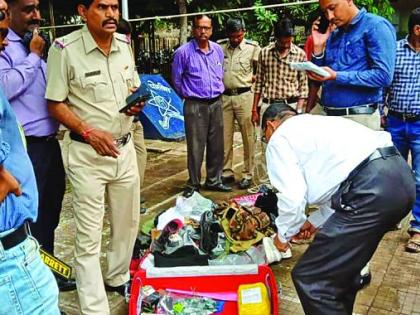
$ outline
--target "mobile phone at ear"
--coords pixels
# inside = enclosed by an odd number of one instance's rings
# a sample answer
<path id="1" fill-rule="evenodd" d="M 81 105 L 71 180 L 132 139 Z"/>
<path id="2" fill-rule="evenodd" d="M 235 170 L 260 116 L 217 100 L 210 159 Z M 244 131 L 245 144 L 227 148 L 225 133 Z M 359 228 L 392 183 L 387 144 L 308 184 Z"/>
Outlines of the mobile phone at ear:
<path id="1" fill-rule="evenodd" d="M 318 26 L 318 32 L 324 34 L 326 33 L 330 23 L 329 21 L 324 14 L 321 13 L 320 18 L 320 22 Z"/>

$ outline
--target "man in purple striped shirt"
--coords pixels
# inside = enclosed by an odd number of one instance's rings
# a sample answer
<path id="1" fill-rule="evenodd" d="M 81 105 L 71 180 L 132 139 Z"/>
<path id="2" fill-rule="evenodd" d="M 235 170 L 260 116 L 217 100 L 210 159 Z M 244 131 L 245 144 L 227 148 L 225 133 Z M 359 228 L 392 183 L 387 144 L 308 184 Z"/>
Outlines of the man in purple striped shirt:
<path id="1" fill-rule="evenodd" d="M 193 39 L 176 50 L 172 67 L 172 80 L 176 91 L 184 100 L 184 112 L 188 162 L 189 179 L 184 192 L 184 197 L 190 197 L 195 191 L 199 191 L 201 178 L 201 167 L 205 149 L 207 144 L 206 163 L 207 178 L 204 187 L 209 190 L 228 192 L 231 188 L 222 184 L 221 178 L 223 167 L 223 119 L 221 95 L 224 91 L 223 78 L 223 68 L 224 56 L 222 48 L 216 43 L 209 40 L 212 34 L 212 21 L 207 15 L 198 15 L 193 20 Z"/>

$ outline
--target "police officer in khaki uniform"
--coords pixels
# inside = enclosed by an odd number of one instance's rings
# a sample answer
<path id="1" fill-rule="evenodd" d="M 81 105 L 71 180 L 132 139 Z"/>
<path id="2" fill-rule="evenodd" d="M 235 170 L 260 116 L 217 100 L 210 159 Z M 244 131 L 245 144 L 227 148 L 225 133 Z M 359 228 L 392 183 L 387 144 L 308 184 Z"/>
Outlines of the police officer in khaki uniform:
<path id="1" fill-rule="evenodd" d="M 110 314 L 105 289 L 125 295 L 129 293 L 129 264 L 139 224 L 139 179 L 135 152 L 130 132 L 133 119 L 130 115 L 138 114 L 144 103 L 131 107 L 125 114 L 118 111 L 125 105 L 125 98 L 140 84 L 129 40 L 125 35 L 116 34 L 119 12 L 118 0 L 79 0 L 77 8 L 79 13 L 86 24 L 82 29 L 56 40 L 50 50 L 48 60 L 48 81 L 46 93 L 50 113 L 70 130 L 70 141 L 65 158 L 68 165 L 68 176 L 72 186 L 74 215 L 76 224 L 75 269 L 81 314 Z M 110 239 L 107 251 L 107 268 L 102 277 L 100 265 L 101 239 L 104 214 L 105 192 L 107 193 L 107 200 L 111 230 Z"/>
<path id="2" fill-rule="evenodd" d="M 251 87 L 255 79 L 254 75 L 256 68 L 260 51 L 259 43 L 245 39 L 245 26 L 243 20 L 239 18 L 230 18 L 226 24 L 226 33 L 229 38 L 219 41 L 224 53 L 224 81 L 225 91 L 223 95 L 224 138 L 224 162 L 223 175 L 222 179 L 224 183 L 234 183 L 233 160 L 233 147 L 234 121 L 236 120 L 240 128 L 242 136 L 244 151 L 244 167 L 242 173 L 242 178 L 238 184 L 241 189 L 249 188 L 252 180 L 254 164 L 254 156 L 255 136 L 254 127 L 251 120 L 252 113 L 253 95 Z"/>

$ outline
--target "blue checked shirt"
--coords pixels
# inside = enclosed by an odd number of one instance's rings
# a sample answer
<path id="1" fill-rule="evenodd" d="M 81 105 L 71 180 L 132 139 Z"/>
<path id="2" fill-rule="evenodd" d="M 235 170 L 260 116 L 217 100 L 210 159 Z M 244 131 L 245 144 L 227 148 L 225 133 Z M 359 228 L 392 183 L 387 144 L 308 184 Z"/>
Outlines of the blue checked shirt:
<path id="1" fill-rule="evenodd" d="M 384 99 L 384 103 L 388 108 L 397 112 L 420 115 L 420 52 L 417 52 L 410 47 L 407 38 L 397 41 L 396 61 L 396 65 L 392 84 L 386 91 Z"/>

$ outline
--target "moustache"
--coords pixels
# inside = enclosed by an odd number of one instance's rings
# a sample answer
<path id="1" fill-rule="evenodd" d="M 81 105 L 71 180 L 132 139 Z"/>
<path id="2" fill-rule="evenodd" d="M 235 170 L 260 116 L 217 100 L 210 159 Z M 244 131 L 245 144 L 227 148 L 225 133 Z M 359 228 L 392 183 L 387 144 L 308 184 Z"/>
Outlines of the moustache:
<path id="1" fill-rule="evenodd" d="M 111 18 L 106 20 L 102 23 L 102 26 L 104 26 L 110 22 L 114 23 L 116 25 L 118 24 L 116 19 Z"/>
<path id="2" fill-rule="evenodd" d="M 37 20 L 33 19 L 35 20 L 30 20 L 28 23 L 29 26 L 33 25 L 38 26 L 41 24 L 41 20 L 35 19 Z"/>

